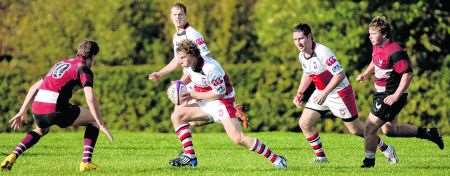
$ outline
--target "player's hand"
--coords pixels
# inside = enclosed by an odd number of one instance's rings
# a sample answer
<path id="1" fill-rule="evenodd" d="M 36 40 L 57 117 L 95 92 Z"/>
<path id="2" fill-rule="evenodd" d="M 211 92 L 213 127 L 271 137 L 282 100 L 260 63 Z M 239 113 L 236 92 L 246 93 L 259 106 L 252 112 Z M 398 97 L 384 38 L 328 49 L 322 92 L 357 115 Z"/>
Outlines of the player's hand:
<path id="1" fill-rule="evenodd" d="M 113 137 L 111 133 L 107 127 L 103 125 L 100 125 L 99 127 L 100 131 L 101 131 L 105 134 L 111 144 L 113 141 Z"/>
<path id="2" fill-rule="evenodd" d="M 322 91 L 318 93 L 317 96 L 314 97 L 314 100 L 317 104 L 322 105 L 326 99 L 328 95 L 328 93 Z"/>
<path id="3" fill-rule="evenodd" d="M 397 102 L 400 96 L 401 95 L 398 95 L 394 93 L 395 94 L 392 94 L 388 96 L 384 99 L 384 103 L 390 106 L 391 106 L 396 102 Z"/>
<path id="4" fill-rule="evenodd" d="M 303 95 L 304 94 L 296 94 L 296 95 L 293 99 L 293 103 L 295 104 L 297 108 L 301 108 L 303 103 L 302 101 Z"/>
<path id="5" fill-rule="evenodd" d="M 184 102 L 188 102 L 189 101 L 193 98 L 191 94 L 192 92 L 191 93 L 187 92 L 185 94 L 181 95 L 180 100 L 180 102 L 183 102 L 179 104 L 182 104 Z"/>
<path id="6" fill-rule="evenodd" d="M 368 79 L 368 76 L 366 74 L 363 73 L 359 74 L 356 78 L 356 80 L 360 82 L 364 81 Z"/>
<path id="7" fill-rule="evenodd" d="M 148 77 L 149 80 L 154 80 L 155 81 L 160 79 L 161 78 L 161 74 L 158 72 L 154 72 L 148 75 Z"/>
<path id="8" fill-rule="evenodd" d="M 27 119 L 27 113 L 25 112 L 21 112 L 17 113 L 14 117 L 9 120 L 10 125 L 11 123 L 10 127 L 15 130 L 19 129 Z"/>

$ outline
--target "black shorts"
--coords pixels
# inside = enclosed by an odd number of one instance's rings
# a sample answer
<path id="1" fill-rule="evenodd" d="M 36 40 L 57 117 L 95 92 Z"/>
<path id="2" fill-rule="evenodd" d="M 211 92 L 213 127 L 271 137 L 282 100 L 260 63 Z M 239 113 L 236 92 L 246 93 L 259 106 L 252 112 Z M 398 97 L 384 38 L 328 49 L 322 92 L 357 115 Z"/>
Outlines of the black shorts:
<path id="1" fill-rule="evenodd" d="M 80 113 L 80 108 L 75 105 L 71 105 L 64 108 L 62 108 L 58 111 L 48 114 L 33 114 L 33 118 L 39 128 L 48 128 L 53 125 L 55 124 L 62 128 L 65 128 L 73 124 L 74 122 L 78 117 Z"/>
<path id="2" fill-rule="evenodd" d="M 407 101 L 407 93 L 403 93 L 400 97 L 397 102 L 390 106 L 384 103 L 384 99 L 391 94 L 381 93 L 375 93 L 373 98 L 373 102 L 371 110 L 372 114 L 385 121 L 391 121 L 395 119 L 395 118 L 404 106 L 406 105 Z"/>

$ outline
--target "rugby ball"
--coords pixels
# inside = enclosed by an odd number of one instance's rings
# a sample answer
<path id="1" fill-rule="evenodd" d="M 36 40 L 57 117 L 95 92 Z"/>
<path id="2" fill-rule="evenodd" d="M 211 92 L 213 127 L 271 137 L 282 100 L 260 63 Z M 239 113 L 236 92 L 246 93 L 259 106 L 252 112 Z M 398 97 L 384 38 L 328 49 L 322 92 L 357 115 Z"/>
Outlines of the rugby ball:
<path id="1" fill-rule="evenodd" d="M 187 88 L 185 84 L 181 81 L 179 80 L 175 80 L 177 81 L 173 81 L 171 85 L 168 87 L 167 92 L 168 97 L 171 102 L 176 105 L 180 105 L 182 103 L 181 100 L 181 96 L 186 93 L 187 93 Z"/>

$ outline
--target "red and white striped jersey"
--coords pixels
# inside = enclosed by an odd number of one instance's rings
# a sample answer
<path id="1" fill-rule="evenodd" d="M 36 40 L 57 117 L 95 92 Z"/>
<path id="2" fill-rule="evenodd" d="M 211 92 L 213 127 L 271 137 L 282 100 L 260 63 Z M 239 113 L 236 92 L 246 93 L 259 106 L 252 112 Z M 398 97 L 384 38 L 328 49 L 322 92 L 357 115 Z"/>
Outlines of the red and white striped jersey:
<path id="1" fill-rule="evenodd" d="M 308 75 L 312 80 L 318 90 L 323 90 L 331 80 L 333 76 L 341 72 L 343 72 L 343 68 L 337 60 L 335 54 L 327 47 L 321 44 L 313 42 L 313 54 L 311 58 L 306 59 L 303 53 L 299 53 L 299 57 L 298 58 L 302 66 L 303 73 Z M 333 93 L 342 89 L 350 85 L 346 76 L 337 86 L 332 92 Z"/>
<path id="2" fill-rule="evenodd" d="M 56 111 L 60 108 L 62 108 L 69 105 L 69 101 L 72 96 L 72 92 L 76 86 L 85 87 L 93 87 L 93 73 L 90 68 L 86 65 L 85 61 L 80 57 L 73 58 L 61 61 L 54 65 L 43 79 L 43 81 L 34 99 L 32 106 L 32 112 L 35 114 L 48 114 Z"/>
<path id="3" fill-rule="evenodd" d="M 375 67 L 374 73 L 375 79 L 374 81 L 375 89 L 378 92 L 394 93 L 398 87 L 401 79 L 402 74 L 408 72 L 412 72 L 412 70 L 408 55 L 402 48 L 398 42 L 389 41 L 382 46 L 373 46 L 372 57 L 372 62 Z"/>
<path id="4" fill-rule="evenodd" d="M 184 74 L 188 75 L 194 86 L 194 91 L 201 92 L 213 91 L 219 95 L 224 95 L 223 99 L 227 99 L 234 98 L 235 94 L 234 89 L 230 80 L 228 76 L 224 71 L 220 64 L 216 60 L 209 58 L 211 59 L 204 59 L 204 63 L 200 71 L 201 72 L 195 72 L 191 67 L 187 67 L 183 69 Z"/>
<path id="5" fill-rule="evenodd" d="M 187 23 L 185 30 L 181 32 L 176 32 L 173 37 L 173 45 L 174 57 L 176 54 L 176 50 L 181 42 L 184 40 L 189 40 L 193 42 L 197 47 L 200 51 L 201 56 L 204 58 L 211 52 L 209 51 L 205 41 L 201 34 L 202 33 L 200 33 L 188 24 Z"/>

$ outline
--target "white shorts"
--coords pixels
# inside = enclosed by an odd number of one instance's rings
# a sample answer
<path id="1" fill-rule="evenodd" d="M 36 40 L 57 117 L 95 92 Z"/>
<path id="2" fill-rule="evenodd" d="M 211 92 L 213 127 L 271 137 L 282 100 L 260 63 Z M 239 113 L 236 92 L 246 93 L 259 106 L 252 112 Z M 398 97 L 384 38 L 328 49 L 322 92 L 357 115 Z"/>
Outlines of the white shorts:
<path id="1" fill-rule="evenodd" d="M 217 100 L 209 101 L 203 100 L 196 102 L 199 106 L 201 110 L 208 114 L 208 117 L 214 121 L 215 122 L 221 123 L 222 119 L 227 118 L 236 118 L 236 110 L 234 107 L 234 98 L 230 99 L 222 100 Z"/>
<path id="2" fill-rule="evenodd" d="M 342 89 L 336 92 L 329 94 L 322 105 L 317 104 L 314 99 L 320 91 L 316 89 L 311 96 L 305 106 L 307 108 L 314 110 L 321 111 L 325 111 L 330 110 L 333 115 L 340 118 L 344 121 L 352 121 L 358 117 L 358 112 L 356 106 L 355 96 L 351 86 Z"/>

